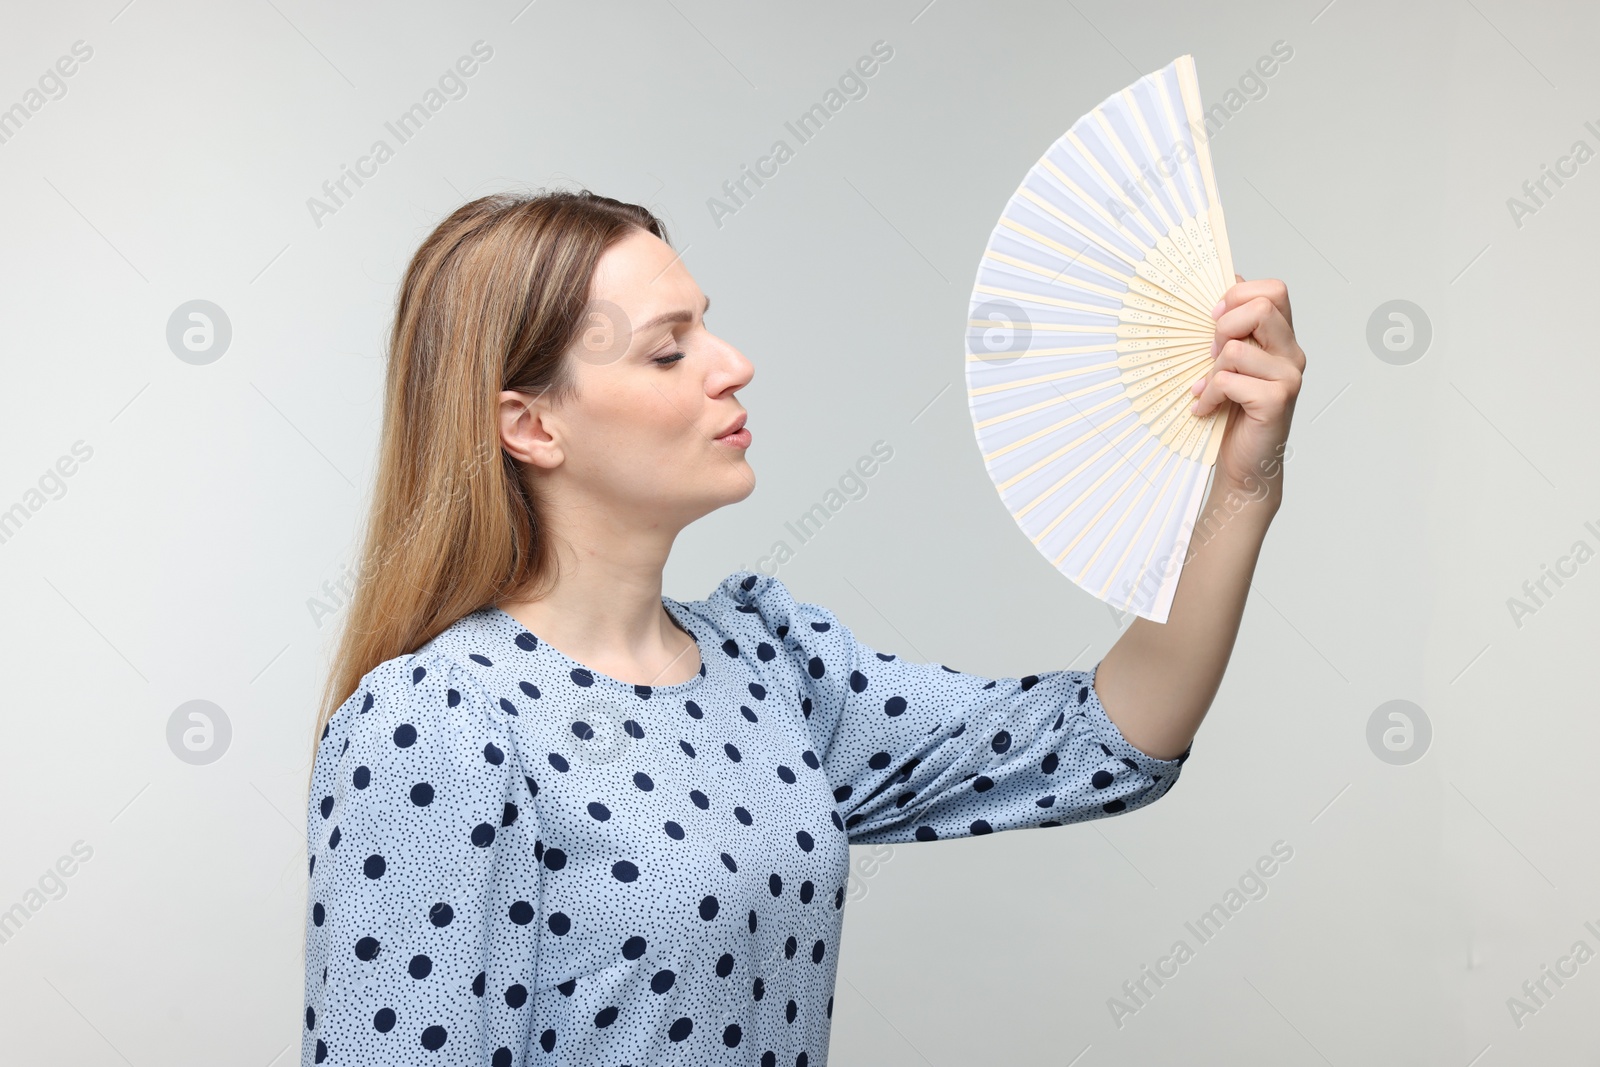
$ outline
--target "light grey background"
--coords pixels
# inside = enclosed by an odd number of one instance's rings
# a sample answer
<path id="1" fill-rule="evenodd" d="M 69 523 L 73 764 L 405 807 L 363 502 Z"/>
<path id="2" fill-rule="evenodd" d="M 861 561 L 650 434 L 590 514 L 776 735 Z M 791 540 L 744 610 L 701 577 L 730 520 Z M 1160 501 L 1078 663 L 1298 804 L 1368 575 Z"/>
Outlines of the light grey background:
<path id="1" fill-rule="evenodd" d="M 828 605 L 875 647 L 993 675 L 1093 665 L 1119 635 L 1111 612 L 1057 574 L 1016 529 L 981 467 L 962 391 L 964 321 L 976 263 L 1000 210 L 1028 167 L 1083 111 L 1187 51 L 1212 104 L 1281 39 L 1294 53 L 1214 137 L 1213 152 L 1238 270 L 1287 280 L 1309 365 L 1293 431 L 1285 503 L 1267 542 L 1230 670 L 1178 787 L 1161 803 L 1123 819 L 858 853 L 831 1042 L 837 1064 L 1582 1064 L 1596 1053 L 1600 959 L 1587 962 L 1519 1025 L 1506 1001 L 1600 925 L 1594 665 L 1600 562 L 1588 561 L 1518 626 L 1507 601 L 1580 540 L 1600 549 L 1593 429 L 1600 160 L 1589 161 L 1519 226 L 1506 202 L 1581 139 L 1600 149 L 1595 6 L 1573 2 L 931 3 L 753 5 L 716 0 L 317 4 L 299 0 L 7 3 L 0 43 L 0 107 L 10 107 L 80 39 L 94 54 L 0 149 L 0 286 L 6 386 L 0 393 L 0 508 L 41 503 L 0 549 L 5 634 L 0 907 L 41 902 L 0 947 L 0 1029 L 10 1063 L 287 1065 L 300 1027 L 305 793 L 314 702 L 333 627 L 307 607 L 350 563 L 374 464 L 387 321 L 401 268 L 429 228 L 463 200 L 501 189 L 577 183 L 655 209 L 714 305 L 708 322 L 752 359 L 753 496 L 686 531 L 667 573 L 667 593 L 693 600 L 759 557 L 879 439 L 894 456 L 778 574 L 800 598 Z M 480 38 L 495 50 L 467 86 L 320 227 L 305 206 Z M 1294 856 L 1120 1028 L 1107 1002 L 1168 948 L 1278 840 Z M 233 327 L 229 350 L 206 366 L 179 360 L 165 340 L 173 309 L 198 298 L 222 307 Z M 1374 308 L 1410 299 L 1432 320 L 1432 346 L 1409 366 L 1380 361 L 1365 341 Z M 1423 707 L 1434 734 L 1421 760 L 1392 766 L 1367 747 L 1368 717 L 1394 698 Z M 166 740 L 173 710 L 195 699 L 224 709 L 232 744 L 214 763 L 180 761 Z M 784 130 L 880 39 L 894 55 L 810 144 Z M 797 153 L 738 213 L 715 225 L 706 202 L 782 137 Z M 93 449 L 55 498 L 27 494 L 76 441 Z M 91 851 L 56 896 L 28 895 L 78 841 Z"/>

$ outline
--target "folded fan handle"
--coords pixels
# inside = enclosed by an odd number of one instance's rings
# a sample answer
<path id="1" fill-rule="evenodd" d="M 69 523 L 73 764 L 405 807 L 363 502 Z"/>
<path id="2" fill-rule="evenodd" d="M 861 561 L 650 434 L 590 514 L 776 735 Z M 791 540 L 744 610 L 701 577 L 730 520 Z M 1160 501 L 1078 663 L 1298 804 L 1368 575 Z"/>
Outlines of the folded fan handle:
<path id="1" fill-rule="evenodd" d="M 1193 56 L 1186 54 L 1176 60 L 1178 80 L 1195 146 L 1195 157 L 1207 198 L 1210 227 L 1217 254 L 1224 291 L 1234 284 L 1235 272 L 1211 157 Z M 1223 400 L 1207 441 L 1202 460 L 1204 466 L 1212 467 L 1236 404 L 1229 400 Z"/>
<path id="2" fill-rule="evenodd" d="M 1209 210 L 1212 231 L 1220 264 L 1227 287 L 1231 288 L 1235 274 L 1220 201 L 1216 199 L 1214 176 L 1211 175 L 1209 152 L 1204 150 L 1205 162 L 1204 173 L 1207 178 L 1207 192 L 1212 198 Z M 1218 415 L 1208 438 L 1202 460 L 1204 466 L 1209 467 L 1213 466 L 1224 436 L 1236 406 L 1233 401 L 1224 399 L 1218 410 Z"/>

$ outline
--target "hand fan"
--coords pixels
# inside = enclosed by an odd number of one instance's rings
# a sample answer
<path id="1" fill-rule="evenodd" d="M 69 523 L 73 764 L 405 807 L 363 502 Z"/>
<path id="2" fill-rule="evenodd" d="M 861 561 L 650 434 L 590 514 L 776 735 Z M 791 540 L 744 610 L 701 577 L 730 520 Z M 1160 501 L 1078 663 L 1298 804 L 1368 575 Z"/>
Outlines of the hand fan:
<path id="1" fill-rule="evenodd" d="M 1209 152 L 1193 57 L 1187 54 L 1109 98 L 1073 124 L 1029 170 L 1001 213 L 980 261 L 970 303 L 966 367 L 970 411 L 983 460 L 1005 506 L 1046 559 L 1081 587 L 1117 608 L 1164 624 L 1232 403 L 1201 419 L 1190 414 L 1192 383 L 1210 372 L 1215 324 L 1209 313 L 1235 279 Z"/>

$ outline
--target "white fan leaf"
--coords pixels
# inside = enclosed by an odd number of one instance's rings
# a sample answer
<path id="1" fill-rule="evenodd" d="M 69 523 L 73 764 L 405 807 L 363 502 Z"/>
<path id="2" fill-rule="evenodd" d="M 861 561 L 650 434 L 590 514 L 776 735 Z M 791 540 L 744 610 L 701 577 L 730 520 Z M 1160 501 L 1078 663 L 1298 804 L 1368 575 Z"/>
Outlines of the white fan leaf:
<path id="1" fill-rule="evenodd" d="M 1192 58 L 1185 55 L 1107 99 L 1072 125 L 1027 172 L 995 225 L 978 268 L 970 303 L 966 370 L 970 411 L 983 461 L 1009 513 L 1050 563 L 1087 591 L 1119 609 L 1166 622 L 1196 519 L 1232 405 L 1199 419 L 1190 412 L 1193 384 L 1211 371 L 1214 324 L 1209 311 L 1235 281 Z"/>

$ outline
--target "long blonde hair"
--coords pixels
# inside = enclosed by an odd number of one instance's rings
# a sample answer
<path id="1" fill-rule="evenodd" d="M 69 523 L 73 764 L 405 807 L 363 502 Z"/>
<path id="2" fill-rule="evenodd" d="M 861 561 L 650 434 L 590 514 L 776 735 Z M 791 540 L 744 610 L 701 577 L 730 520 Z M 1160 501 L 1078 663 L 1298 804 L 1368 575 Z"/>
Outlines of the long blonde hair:
<path id="1" fill-rule="evenodd" d="M 538 597 L 554 577 L 536 494 L 499 442 L 498 393 L 508 389 L 561 402 L 574 394 L 575 377 L 564 355 L 583 329 L 592 275 L 604 250 L 637 228 L 668 241 L 664 226 L 647 208 L 584 191 L 488 195 L 460 207 L 434 229 L 415 253 L 402 281 L 390 340 L 380 454 L 355 588 L 321 698 L 316 736 L 368 671 L 386 660 L 415 650 L 465 615 L 514 593 Z"/>

